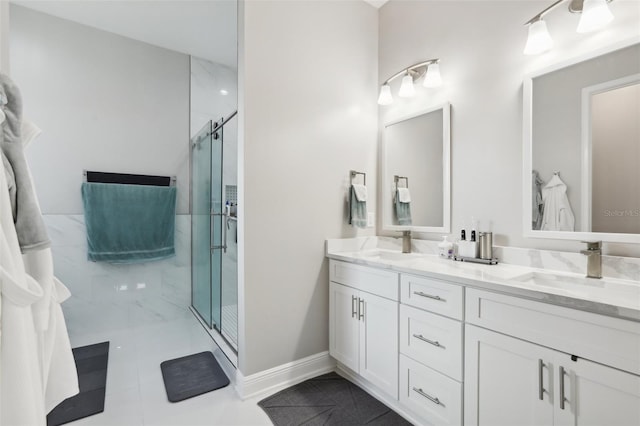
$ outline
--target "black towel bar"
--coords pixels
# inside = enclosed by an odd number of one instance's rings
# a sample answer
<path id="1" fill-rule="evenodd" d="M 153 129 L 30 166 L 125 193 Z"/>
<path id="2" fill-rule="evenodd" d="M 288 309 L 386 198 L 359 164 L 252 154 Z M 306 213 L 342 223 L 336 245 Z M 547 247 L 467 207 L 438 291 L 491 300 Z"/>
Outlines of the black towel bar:
<path id="1" fill-rule="evenodd" d="M 134 185 L 163 186 L 174 186 L 176 182 L 176 176 L 157 176 L 151 175 L 131 174 L 115 173 L 91 171 L 86 171 L 85 169 L 84 174 L 85 181 L 91 183 L 129 184 Z"/>

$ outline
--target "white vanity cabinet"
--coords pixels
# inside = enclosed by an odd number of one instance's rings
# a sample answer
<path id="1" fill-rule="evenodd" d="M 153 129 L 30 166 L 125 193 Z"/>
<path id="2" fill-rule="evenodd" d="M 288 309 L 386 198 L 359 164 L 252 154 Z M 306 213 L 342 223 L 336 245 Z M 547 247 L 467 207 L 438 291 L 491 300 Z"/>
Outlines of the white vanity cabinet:
<path id="1" fill-rule="evenodd" d="M 640 328 L 637 323 L 473 289 L 467 289 L 467 322 L 492 328 L 495 332 L 467 323 L 465 330 L 465 425 L 621 425 L 628 426 L 640 424 L 640 377 L 636 374 L 640 368 L 638 353 L 640 349 Z"/>
<path id="2" fill-rule="evenodd" d="M 462 424 L 463 336 L 464 288 L 458 285 L 439 280 L 406 274 L 401 274 L 400 334 L 400 401 L 402 405 L 415 414 L 417 418 L 429 423 L 439 425 L 458 425 Z"/>
<path id="3" fill-rule="evenodd" d="M 640 426 L 640 322 L 588 311 L 607 307 L 587 300 L 566 300 L 559 296 L 542 293 L 535 295 L 556 303 L 555 297 L 572 308 L 515 295 L 504 285 L 492 290 L 485 281 L 477 288 L 468 279 L 464 285 L 425 275 L 398 272 L 341 261 L 330 260 L 330 354 L 344 366 L 364 379 L 360 385 L 376 395 L 376 389 L 392 397 L 384 399 L 386 403 L 418 425 L 517 426 L 583 426 Z"/>
<path id="4" fill-rule="evenodd" d="M 345 366 L 361 376 L 395 399 L 398 399 L 398 274 L 392 272 L 341 262 L 331 261 L 330 284 L 330 355 Z"/>

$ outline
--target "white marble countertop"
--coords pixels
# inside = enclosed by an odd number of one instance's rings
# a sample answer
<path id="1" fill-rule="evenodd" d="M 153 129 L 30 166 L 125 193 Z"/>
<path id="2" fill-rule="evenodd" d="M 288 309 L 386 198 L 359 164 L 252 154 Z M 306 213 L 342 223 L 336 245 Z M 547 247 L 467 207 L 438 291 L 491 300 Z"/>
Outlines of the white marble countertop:
<path id="1" fill-rule="evenodd" d="M 489 265 L 461 262 L 441 258 L 434 254 L 418 253 L 403 254 L 396 248 L 388 244 L 375 242 L 370 238 L 366 244 L 335 244 L 346 240 L 328 240 L 326 254 L 327 258 L 401 272 L 435 278 L 471 287 L 496 291 L 552 304 L 640 322 L 640 281 L 610 278 L 591 279 L 579 274 L 500 263 L 496 265 Z"/>

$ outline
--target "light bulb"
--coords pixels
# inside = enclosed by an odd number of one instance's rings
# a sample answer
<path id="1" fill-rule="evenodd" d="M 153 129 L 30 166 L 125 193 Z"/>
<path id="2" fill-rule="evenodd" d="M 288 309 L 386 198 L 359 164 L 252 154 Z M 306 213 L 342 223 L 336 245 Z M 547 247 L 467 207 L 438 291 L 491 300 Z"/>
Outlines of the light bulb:
<path id="1" fill-rule="evenodd" d="M 596 30 L 604 26 L 613 20 L 614 18 L 607 4 L 607 0 L 584 0 L 582 14 L 576 31 L 579 33 L 584 33 Z"/>
<path id="2" fill-rule="evenodd" d="M 551 49 L 553 45 L 553 41 L 547 29 L 546 23 L 540 19 L 530 24 L 529 29 L 527 42 L 523 53 L 526 55 L 534 55 L 539 54 Z"/>
<path id="3" fill-rule="evenodd" d="M 398 94 L 401 97 L 413 97 L 415 94 L 415 90 L 412 76 L 408 73 L 403 77 L 402 81 L 401 86 Z"/>
<path id="4" fill-rule="evenodd" d="M 442 81 L 441 77 L 438 63 L 433 63 L 428 66 L 426 74 L 423 82 L 423 86 L 429 88 L 438 87 L 442 85 Z"/>
<path id="5" fill-rule="evenodd" d="M 390 87 L 388 84 L 384 84 L 381 88 L 378 100 L 378 104 L 381 105 L 388 105 L 392 103 L 393 103 L 393 98 L 391 92 Z"/>

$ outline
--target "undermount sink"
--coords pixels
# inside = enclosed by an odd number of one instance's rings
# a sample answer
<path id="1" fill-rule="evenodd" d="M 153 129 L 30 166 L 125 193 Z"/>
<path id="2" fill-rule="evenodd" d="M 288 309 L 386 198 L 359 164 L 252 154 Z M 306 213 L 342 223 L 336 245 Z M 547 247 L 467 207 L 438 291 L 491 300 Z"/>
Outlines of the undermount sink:
<path id="1" fill-rule="evenodd" d="M 393 261 L 412 260 L 418 258 L 424 257 L 425 255 L 421 253 L 403 253 L 399 251 L 386 250 L 374 249 L 376 250 L 367 251 L 362 253 L 365 258 L 385 260 Z"/>
<path id="2" fill-rule="evenodd" d="M 568 275 L 543 272 L 529 272 L 511 279 L 515 281 L 534 286 L 540 286 L 559 289 L 574 293 L 596 295 L 602 293 L 610 294 L 615 293 L 625 297 L 636 298 L 637 301 L 640 296 L 640 286 L 635 283 L 622 280 L 606 278 L 599 279 Z"/>

